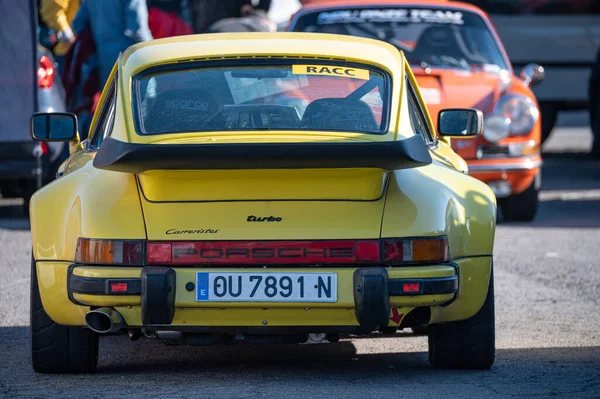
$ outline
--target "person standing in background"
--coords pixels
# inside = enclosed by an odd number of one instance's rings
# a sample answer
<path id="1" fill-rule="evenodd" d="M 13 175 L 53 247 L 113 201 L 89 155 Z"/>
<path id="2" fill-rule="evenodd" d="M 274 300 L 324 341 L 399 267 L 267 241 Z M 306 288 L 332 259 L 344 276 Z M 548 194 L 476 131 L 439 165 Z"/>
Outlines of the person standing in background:
<path id="1" fill-rule="evenodd" d="M 146 0 L 84 0 L 73 22 L 73 30 L 77 36 L 87 28 L 91 28 L 91 33 L 96 45 L 100 82 L 100 87 L 103 88 L 120 53 L 124 51 L 130 46 L 137 43 L 153 39 L 148 24 L 148 12 Z"/>
<path id="2" fill-rule="evenodd" d="M 80 7 L 80 0 L 41 0 L 39 7 L 40 18 L 46 26 L 56 32 L 57 43 L 52 49 L 58 63 L 62 68 L 62 58 L 67 52 L 76 39 L 71 24 L 75 17 Z"/>

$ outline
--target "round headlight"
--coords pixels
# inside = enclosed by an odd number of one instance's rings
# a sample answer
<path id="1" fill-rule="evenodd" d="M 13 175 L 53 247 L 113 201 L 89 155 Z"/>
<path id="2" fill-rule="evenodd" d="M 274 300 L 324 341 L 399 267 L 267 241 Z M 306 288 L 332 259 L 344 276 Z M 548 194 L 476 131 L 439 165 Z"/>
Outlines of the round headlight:
<path id="1" fill-rule="evenodd" d="M 496 143 L 504 139 L 509 136 L 510 130 L 511 120 L 499 114 L 491 114 L 493 115 L 486 116 L 484 122 L 484 127 L 483 136 L 487 141 L 492 143 Z"/>
<path id="2" fill-rule="evenodd" d="M 535 104 L 530 98 L 520 95 L 512 94 L 514 95 L 507 95 L 501 98 L 496 107 L 495 112 L 511 120 L 510 131 L 511 135 L 523 135 L 529 133 L 539 118 L 539 112 Z"/>

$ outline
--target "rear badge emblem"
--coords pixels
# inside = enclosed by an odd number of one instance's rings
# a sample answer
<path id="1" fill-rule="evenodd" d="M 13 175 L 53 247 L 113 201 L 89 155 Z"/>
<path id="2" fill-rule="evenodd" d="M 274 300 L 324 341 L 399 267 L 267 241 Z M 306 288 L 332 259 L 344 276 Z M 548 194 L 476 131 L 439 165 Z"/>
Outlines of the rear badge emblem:
<path id="1" fill-rule="evenodd" d="M 195 234 L 215 234 L 219 232 L 219 229 L 212 229 L 208 228 L 208 229 L 186 230 L 170 229 L 165 232 L 165 234 L 170 235 L 177 235 L 188 234 L 186 235 Z"/>
<path id="2" fill-rule="evenodd" d="M 266 217 L 259 217 L 252 215 L 251 215 L 247 217 L 247 222 L 281 222 L 283 218 L 279 217 L 270 216 Z"/>

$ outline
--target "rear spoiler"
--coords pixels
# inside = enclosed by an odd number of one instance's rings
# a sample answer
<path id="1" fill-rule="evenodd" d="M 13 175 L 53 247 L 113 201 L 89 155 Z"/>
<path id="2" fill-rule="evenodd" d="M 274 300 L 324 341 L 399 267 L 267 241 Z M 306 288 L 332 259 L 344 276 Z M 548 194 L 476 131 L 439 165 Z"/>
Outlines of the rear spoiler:
<path id="1" fill-rule="evenodd" d="M 430 164 L 432 159 L 427 147 L 421 136 L 414 136 L 410 138 L 396 141 L 373 142 L 260 143 L 204 144 L 136 144 L 124 142 L 110 138 L 105 139 L 93 161 L 94 167 L 112 171 L 132 173 L 139 173 L 149 170 L 221 170 L 244 169 L 304 169 L 335 168 L 376 168 L 386 170 L 412 168 Z"/>

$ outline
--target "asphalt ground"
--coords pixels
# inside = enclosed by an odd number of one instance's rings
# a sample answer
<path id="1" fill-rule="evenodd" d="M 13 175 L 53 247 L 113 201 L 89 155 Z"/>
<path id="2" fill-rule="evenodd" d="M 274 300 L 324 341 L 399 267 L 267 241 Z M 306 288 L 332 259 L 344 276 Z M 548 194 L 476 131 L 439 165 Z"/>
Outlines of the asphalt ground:
<path id="1" fill-rule="evenodd" d="M 600 261 L 600 163 L 587 156 L 591 135 L 588 126 L 572 126 L 566 118 L 545 147 L 540 213 L 533 223 L 498 223 L 495 247 L 497 361 L 490 371 L 438 371 L 428 366 L 426 337 L 402 332 L 393 337 L 347 339 L 335 344 L 285 346 L 171 347 L 146 339 L 131 343 L 125 335 L 101 338 L 99 370 L 96 375 L 38 375 L 32 371 L 29 362 L 29 294 L 30 236 L 28 221 L 22 216 L 18 201 L 0 200 L 0 397 L 179 398 L 189 397 L 226 398 L 339 398 L 541 397 L 600 398 Z"/>

